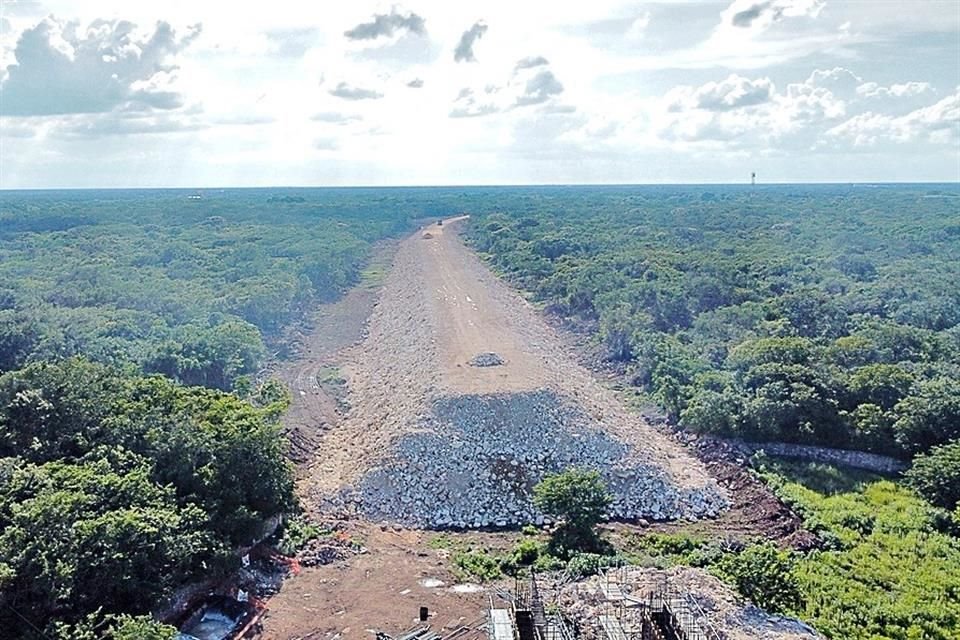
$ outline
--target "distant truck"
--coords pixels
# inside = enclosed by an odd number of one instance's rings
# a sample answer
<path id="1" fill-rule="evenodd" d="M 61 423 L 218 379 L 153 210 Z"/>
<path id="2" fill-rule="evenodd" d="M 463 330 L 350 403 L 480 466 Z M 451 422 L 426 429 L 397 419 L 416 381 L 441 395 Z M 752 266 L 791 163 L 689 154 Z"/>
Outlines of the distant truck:
<path id="1" fill-rule="evenodd" d="M 443 225 L 443 221 L 442 219 L 438 219 L 436 224 L 438 225 L 436 226 L 441 226 Z"/>

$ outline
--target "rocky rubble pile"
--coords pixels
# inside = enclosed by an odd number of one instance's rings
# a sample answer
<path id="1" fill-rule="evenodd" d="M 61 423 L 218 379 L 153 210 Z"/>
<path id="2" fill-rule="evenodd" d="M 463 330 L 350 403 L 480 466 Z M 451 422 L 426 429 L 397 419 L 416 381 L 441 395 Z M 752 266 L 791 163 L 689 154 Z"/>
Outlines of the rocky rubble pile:
<path id="1" fill-rule="evenodd" d="M 699 489 L 678 489 L 663 470 L 645 462 L 642 456 L 604 433 L 603 428 L 574 404 L 547 390 L 524 393 L 448 396 L 434 401 L 429 415 L 421 416 L 419 431 L 402 436 L 392 446 L 392 456 L 363 476 L 354 499 L 363 515 L 372 520 L 385 520 L 427 528 L 471 528 L 502 527 L 547 521 L 531 504 L 532 488 L 545 475 L 573 467 L 598 469 L 615 497 L 608 516 L 619 519 L 692 519 L 715 516 L 727 503 L 715 484 Z"/>
<path id="2" fill-rule="evenodd" d="M 475 367 L 484 367 L 499 366 L 504 364 L 504 360 L 497 354 L 492 352 L 487 352 L 478 354 L 471 359 L 468 364 Z"/>

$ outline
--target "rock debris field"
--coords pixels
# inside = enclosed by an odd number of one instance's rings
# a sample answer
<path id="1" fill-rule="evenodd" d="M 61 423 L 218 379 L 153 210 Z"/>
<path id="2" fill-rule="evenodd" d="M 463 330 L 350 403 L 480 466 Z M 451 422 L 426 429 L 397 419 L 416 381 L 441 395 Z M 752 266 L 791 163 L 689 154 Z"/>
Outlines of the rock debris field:
<path id="1" fill-rule="evenodd" d="M 503 527 L 528 523 L 543 524 L 544 518 L 531 504 L 532 488 L 544 475 L 574 466 L 600 470 L 614 498 L 609 516 L 621 519 L 649 518 L 658 519 L 694 518 L 715 515 L 723 499 L 718 493 L 674 488 L 664 470 L 634 459 L 627 445 L 611 438 L 580 409 L 548 390 L 525 393 L 453 396 L 438 399 L 421 425 L 425 431 L 403 436 L 396 442 L 393 460 L 366 473 L 360 486 L 362 511 L 367 518 L 429 528 L 464 528 Z"/>
<path id="2" fill-rule="evenodd" d="M 696 519 L 715 516 L 727 506 L 726 495 L 693 456 L 620 405 L 615 396 L 568 356 L 558 337 L 530 305 L 491 273 L 459 240 L 456 223 L 435 227 L 429 240 L 417 235 L 401 244 L 361 343 L 352 350 L 344 367 L 351 410 L 343 423 L 325 433 L 311 475 L 310 495 L 319 510 L 355 513 L 368 520 L 434 529 L 508 527 L 548 520 L 532 506 L 532 488 L 544 475 L 575 467 L 599 470 L 615 499 L 608 516 L 617 519 Z"/>

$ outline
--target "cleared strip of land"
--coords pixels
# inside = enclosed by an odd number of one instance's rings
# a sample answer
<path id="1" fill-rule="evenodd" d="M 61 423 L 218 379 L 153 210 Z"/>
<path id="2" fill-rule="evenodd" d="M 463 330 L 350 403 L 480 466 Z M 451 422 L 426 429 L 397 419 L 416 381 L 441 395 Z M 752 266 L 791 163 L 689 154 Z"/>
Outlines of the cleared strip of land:
<path id="1" fill-rule="evenodd" d="M 421 526 L 471 527 L 520 523 L 536 517 L 529 504 L 529 489 L 545 473 L 569 466 L 597 467 L 605 474 L 616 496 L 615 516 L 661 518 L 710 516 L 722 509 L 725 498 L 699 462 L 624 407 L 566 352 L 561 341 L 526 301 L 504 284 L 462 243 L 456 232 L 462 218 L 422 229 L 401 243 L 362 342 L 348 352 L 343 370 L 348 382 L 350 411 L 341 424 L 322 434 L 316 461 L 309 473 L 310 495 L 319 506 L 356 510 L 362 516 Z M 469 361 L 485 353 L 497 353 L 502 365 L 474 367 Z"/>

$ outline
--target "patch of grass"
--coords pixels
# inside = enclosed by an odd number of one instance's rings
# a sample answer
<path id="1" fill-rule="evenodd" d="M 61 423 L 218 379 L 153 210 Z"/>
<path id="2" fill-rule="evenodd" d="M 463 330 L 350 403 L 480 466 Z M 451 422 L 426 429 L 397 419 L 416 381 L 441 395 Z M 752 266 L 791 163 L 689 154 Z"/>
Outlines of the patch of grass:
<path id="1" fill-rule="evenodd" d="M 832 495 L 860 491 L 869 484 L 889 477 L 863 470 L 842 467 L 816 462 L 806 462 L 757 454 L 752 461 L 756 468 L 790 480 L 822 495 Z"/>
<path id="2" fill-rule="evenodd" d="M 454 540 L 447 534 L 440 534 L 435 536 L 428 541 L 427 546 L 432 549 L 451 549 L 454 545 Z"/>
<path id="3" fill-rule="evenodd" d="M 829 638 L 871 640 L 875 638 L 956 640 L 960 622 L 960 540 L 943 531 L 943 514 L 895 481 L 826 465 L 775 462 L 761 471 L 776 493 L 800 510 L 810 528 L 832 539 L 831 547 L 797 557 L 795 573 L 806 604 L 797 613 Z"/>
<path id="4" fill-rule="evenodd" d="M 452 557 L 455 573 L 461 578 L 471 578 L 483 582 L 492 581 L 504 576 L 496 557 L 483 551 L 459 551 L 454 553 Z"/>
<path id="5" fill-rule="evenodd" d="M 292 556 L 302 549 L 311 541 L 332 534 L 330 530 L 308 522 L 301 516 L 294 516 L 286 520 L 274 536 L 274 546 L 282 555 Z"/>
<path id="6" fill-rule="evenodd" d="M 317 383 L 323 386 L 341 386 L 346 384 L 346 380 L 342 375 L 339 367 L 331 366 L 321 367 L 317 372 L 316 377 Z"/>

